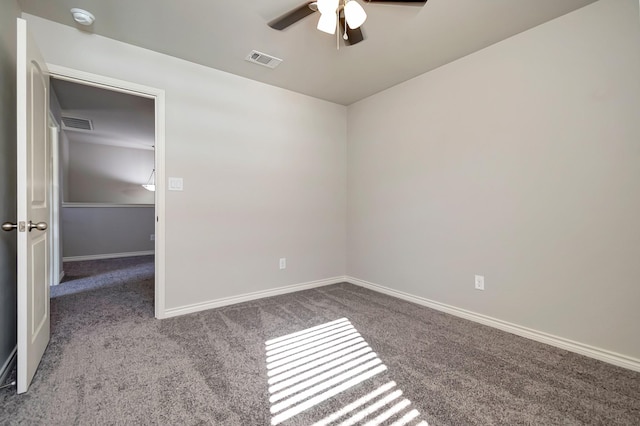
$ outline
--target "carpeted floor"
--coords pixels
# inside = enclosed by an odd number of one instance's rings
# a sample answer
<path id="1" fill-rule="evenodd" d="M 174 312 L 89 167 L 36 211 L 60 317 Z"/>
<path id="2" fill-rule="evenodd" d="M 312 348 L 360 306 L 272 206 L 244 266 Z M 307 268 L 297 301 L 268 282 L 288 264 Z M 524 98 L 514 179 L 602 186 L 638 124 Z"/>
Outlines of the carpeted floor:
<path id="1" fill-rule="evenodd" d="M 337 412 L 337 420 L 360 424 L 381 415 L 400 399 L 411 403 L 380 424 L 388 424 L 417 409 L 418 416 L 406 423 L 412 425 L 425 420 L 430 425 L 546 425 L 555 424 L 640 425 L 640 374 L 515 336 L 345 283 L 264 299 L 160 321 L 153 318 L 153 278 L 135 278 L 51 299 L 52 339 L 28 394 L 16 395 L 14 390 L 0 391 L 0 423 L 10 425 L 160 424 L 173 425 L 270 425 L 272 418 L 268 380 L 276 362 L 271 358 L 268 370 L 266 350 L 278 346 L 277 338 L 345 318 L 359 332 L 361 344 L 375 353 L 369 357 L 387 369 L 283 421 L 283 425 L 308 425 Z M 348 413 L 348 406 L 377 390 L 381 394 Z M 368 414 L 356 415 L 365 406 L 380 408 Z M 301 338 L 330 329 L 328 324 L 317 331 L 308 331 Z M 379 391 L 383 385 L 393 386 L 387 391 Z M 393 401 L 391 392 L 403 394 Z"/>
<path id="2" fill-rule="evenodd" d="M 63 267 L 64 275 L 61 285 L 51 287 L 51 298 L 109 286 L 154 279 L 154 255 L 143 256 L 70 262 L 65 262 Z"/>

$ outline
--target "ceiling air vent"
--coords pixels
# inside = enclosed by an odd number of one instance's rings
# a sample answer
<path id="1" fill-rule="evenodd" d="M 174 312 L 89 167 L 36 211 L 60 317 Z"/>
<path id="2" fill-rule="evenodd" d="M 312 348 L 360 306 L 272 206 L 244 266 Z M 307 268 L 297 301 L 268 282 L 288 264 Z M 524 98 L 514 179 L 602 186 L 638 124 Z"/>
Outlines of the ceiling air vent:
<path id="1" fill-rule="evenodd" d="M 62 116 L 63 129 L 82 130 L 93 130 L 93 126 L 91 120 L 81 118 Z"/>
<path id="2" fill-rule="evenodd" d="M 253 50 L 245 59 L 245 60 L 264 66 L 271 68 L 274 68 L 280 64 L 283 60 L 260 52 Z"/>

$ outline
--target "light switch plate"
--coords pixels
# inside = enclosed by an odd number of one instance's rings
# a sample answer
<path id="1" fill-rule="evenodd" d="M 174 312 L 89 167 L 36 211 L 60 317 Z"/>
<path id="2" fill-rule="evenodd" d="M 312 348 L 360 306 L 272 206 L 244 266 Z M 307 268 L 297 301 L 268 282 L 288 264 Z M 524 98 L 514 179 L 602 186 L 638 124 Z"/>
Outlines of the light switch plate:
<path id="1" fill-rule="evenodd" d="M 480 290 L 484 290 L 484 276 L 479 275 L 475 275 L 475 289 Z"/>
<path id="2" fill-rule="evenodd" d="M 173 191 L 182 191 L 183 189 L 183 178 L 173 177 L 169 177 L 168 180 L 168 190 Z"/>

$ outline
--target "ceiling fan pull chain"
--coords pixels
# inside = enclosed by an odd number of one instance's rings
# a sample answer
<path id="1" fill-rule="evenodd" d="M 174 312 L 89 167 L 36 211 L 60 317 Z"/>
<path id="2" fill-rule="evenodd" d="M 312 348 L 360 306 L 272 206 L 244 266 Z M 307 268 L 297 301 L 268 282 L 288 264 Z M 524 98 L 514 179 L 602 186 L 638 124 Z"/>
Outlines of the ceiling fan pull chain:
<path id="1" fill-rule="evenodd" d="M 346 9 L 344 9 L 346 5 L 348 0 L 345 0 L 343 4 L 342 12 L 344 19 L 344 25 L 343 32 L 344 30 L 343 38 L 345 41 L 348 40 L 347 27 L 346 15 L 344 11 Z"/>

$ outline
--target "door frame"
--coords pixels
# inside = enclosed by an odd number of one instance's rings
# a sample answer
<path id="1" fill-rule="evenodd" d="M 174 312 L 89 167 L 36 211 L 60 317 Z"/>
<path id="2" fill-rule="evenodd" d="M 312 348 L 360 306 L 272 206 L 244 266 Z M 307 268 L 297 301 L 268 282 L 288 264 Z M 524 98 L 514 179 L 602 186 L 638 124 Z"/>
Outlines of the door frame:
<path id="1" fill-rule="evenodd" d="M 59 136 L 61 129 L 61 125 L 56 120 L 52 112 L 49 107 L 49 117 L 50 147 L 51 151 L 50 160 L 52 183 L 49 193 L 51 202 L 51 216 L 49 222 L 51 225 L 51 231 L 50 235 L 51 243 L 50 249 L 51 257 L 51 270 L 50 285 L 58 285 L 62 279 L 61 262 L 60 216 L 59 169 L 60 162 L 59 155 Z"/>
<path id="2" fill-rule="evenodd" d="M 90 86 L 147 98 L 154 100 L 155 112 L 155 203 L 155 267 L 154 310 L 156 319 L 166 318 L 165 307 L 165 183 L 165 90 L 95 74 L 53 64 L 47 63 L 50 77 Z M 58 155 L 57 151 L 54 155 Z"/>

